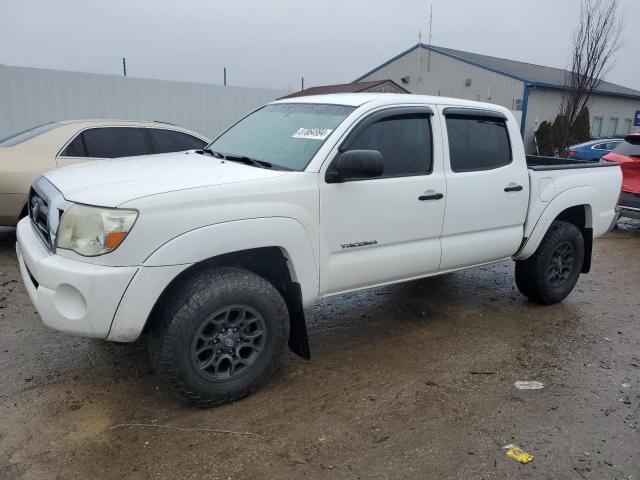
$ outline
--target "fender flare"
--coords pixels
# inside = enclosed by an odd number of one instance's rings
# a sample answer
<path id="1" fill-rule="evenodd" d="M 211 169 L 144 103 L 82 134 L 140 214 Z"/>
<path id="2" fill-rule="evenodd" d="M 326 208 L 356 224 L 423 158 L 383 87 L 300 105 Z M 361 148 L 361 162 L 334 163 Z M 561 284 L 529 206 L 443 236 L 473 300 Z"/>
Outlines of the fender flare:
<path id="1" fill-rule="evenodd" d="M 585 229 L 592 229 L 592 217 L 590 200 L 593 198 L 595 188 L 588 186 L 579 186 L 564 191 L 552 199 L 542 212 L 531 232 L 525 240 L 522 247 L 513 257 L 514 260 L 525 260 L 535 253 L 551 224 L 562 212 L 572 207 L 581 206 L 586 206 L 585 217 Z"/>
<path id="2" fill-rule="evenodd" d="M 304 227 L 298 220 L 287 217 L 267 217 L 232 221 L 206 226 L 182 234 L 169 241 L 154 251 L 143 263 L 143 267 L 151 267 L 181 264 L 195 264 L 225 254 L 263 247 L 279 247 L 287 259 L 291 280 L 300 284 L 304 304 L 310 303 L 318 296 L 319 278 L 317 263 L 311 241 Z"/>

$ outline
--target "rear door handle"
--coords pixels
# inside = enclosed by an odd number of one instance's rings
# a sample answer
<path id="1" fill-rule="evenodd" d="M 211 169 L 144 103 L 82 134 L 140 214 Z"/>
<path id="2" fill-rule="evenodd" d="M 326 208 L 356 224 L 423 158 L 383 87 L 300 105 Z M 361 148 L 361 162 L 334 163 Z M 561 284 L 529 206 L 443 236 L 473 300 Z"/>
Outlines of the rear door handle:
<path id="1" fill-rule="evenodd" d="M 512 192 L 524 190 L 522 185 L 518 185 L 512 184 L 504 188 L 504 191 L 507 192 Z"/>
<path id="2" fill-rule="evenodd" d="M 433 200 L 437 200 L 442 199 L 444 195 L 441 193 L 435 193 L 425 192 L 425 194 L 418 197 L 419 201 Z"/>

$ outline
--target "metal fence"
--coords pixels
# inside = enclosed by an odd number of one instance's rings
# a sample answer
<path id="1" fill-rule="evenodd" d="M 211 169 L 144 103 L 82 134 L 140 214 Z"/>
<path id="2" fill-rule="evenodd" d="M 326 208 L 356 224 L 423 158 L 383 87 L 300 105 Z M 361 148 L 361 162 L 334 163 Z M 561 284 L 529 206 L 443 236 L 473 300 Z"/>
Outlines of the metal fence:
<path id="1" fill-rule="evenodd" d="M 110 118 L 165 121 L 189 128 L 211 137 L 251 110 L 290 92 L 278 90 L 227 86 L 124 77 L 117 76 L 0 65 L 0 139 L 36 125 L 58 120 L 93 118 Z"/>

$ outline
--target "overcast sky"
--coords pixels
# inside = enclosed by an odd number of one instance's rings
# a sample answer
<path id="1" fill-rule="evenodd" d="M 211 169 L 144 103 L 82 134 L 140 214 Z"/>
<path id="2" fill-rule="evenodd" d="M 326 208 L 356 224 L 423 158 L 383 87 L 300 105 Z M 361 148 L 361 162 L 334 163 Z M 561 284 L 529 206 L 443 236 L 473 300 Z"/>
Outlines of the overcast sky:
<path id="1" fill-rule="evenodd" d="M 0 63 L 6 64 L 102 73 L 122 74 L 121 57 L 127 57 L 128 76 L 221 84 L 223 67 L 228 67 L 228 84 L 294 90 L 299 89 L 300 77 L 305 76 L 305 86 L 349 82 L 416 43 L 421 29 L 426 44 L 428 6 L 433 5 L 433 44 L 451 48 L 562 68 L 566 67 L 572 30 L 577 22 L 580 0 L 340 0 L 309 1 L 297 0 L 0 0 Z M 617 56 L 617 63 L 606 80 L 640 90 L 640 43 L 631 36 L 637 34 L 640 17 L 640 0 L 619 0 L 625 20 L 624 44 Z"/>

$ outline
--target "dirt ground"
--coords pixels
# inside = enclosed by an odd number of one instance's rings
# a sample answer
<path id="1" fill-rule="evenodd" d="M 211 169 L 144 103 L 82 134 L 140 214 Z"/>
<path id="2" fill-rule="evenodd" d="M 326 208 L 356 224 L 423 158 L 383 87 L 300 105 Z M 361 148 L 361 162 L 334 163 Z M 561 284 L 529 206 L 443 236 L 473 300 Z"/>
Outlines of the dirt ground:
<path id="1" fill-rule="evenodd" d="M 595 244 L 592 274 L 583 275 L 571 296 L 559 305 L 543 307 L 531 304 L 515 290 L 512 262 L 328 299 L 308 310 L 312 360 L 308 362 L 288 353 L 273 381 L 261 391 L 236 403 L 205 411 L 186 407 L 171 397 L 152 373 L 143 344 L 119 345 L 63 335 L 43 327 L 19 280 L 12 230 L 0 231 L 0 479 L 170 478 L 175 479 L 358 479 L 640 479 L 640 330 L 639 326 L 640 222 L 628 222 Z M 506 444 L 517 444 L 536 458 L 524 466 L 504 454 Z M 542 381 L 544 390 L 520 391 L 513 387 L 517 380 Z M 145 424 L 180 428 L 172 429 L 126 424 Z"/>

